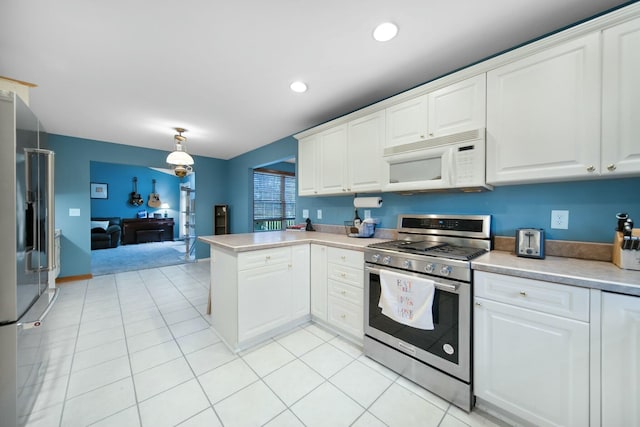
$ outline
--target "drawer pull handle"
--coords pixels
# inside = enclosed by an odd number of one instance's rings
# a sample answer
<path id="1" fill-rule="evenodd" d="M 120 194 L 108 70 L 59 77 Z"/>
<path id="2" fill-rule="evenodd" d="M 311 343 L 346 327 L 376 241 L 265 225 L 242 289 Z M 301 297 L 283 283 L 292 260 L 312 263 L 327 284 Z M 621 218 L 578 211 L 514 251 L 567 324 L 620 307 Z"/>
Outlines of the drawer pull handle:
<path id="1" fill-rule="evenodd" d="M 340 276 L 344 278 L 346 278 L 346 273 L 340 273 Z"/>
<path id="2" fill-rule="evenodd" d="M 346 291 L 342 290 L 341 293 L 342 295 L 346 295 Z"/>
<path id="3" fill-rule="evenodd" d="M 341 256 L 341 258 L 344 262 L 346 260 L 346 256 Z"/>
<path id="4" fill-rule="evenodd" d="M 270 256 L 266 256 L 265 258 L 267 261 L 271 259 L 271 257 Z"/>
<path id="5" fill-rule="evenodd" d="M 346 315 L 344 314 L 343 313 L 340 317 L 343 319 L 346 319 Z"/>
<path id="6" fill-rule="evenodd" d="M 483 305 L 479 302 L 475 302 L 475 305 L 477 306 L 481 306 Z"/>
<path id="7" fill-rule="evenodd" d="M 523 296 L 527 296 L 527 293 L 524 291 L 520 291 L 520 295 Z"/>

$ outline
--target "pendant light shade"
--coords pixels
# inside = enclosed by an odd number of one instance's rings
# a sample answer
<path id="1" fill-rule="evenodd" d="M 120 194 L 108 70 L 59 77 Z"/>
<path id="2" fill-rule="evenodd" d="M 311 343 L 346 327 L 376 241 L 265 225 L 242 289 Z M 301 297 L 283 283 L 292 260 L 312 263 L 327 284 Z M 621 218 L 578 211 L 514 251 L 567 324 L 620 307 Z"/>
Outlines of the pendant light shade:
<path id="1" fill-rule="evenodd" d="M 175 128 L 178 134 L 173 137 L 176 141 L 175 151 L 172 152 L 167 156 L 166 161 L 174 170 L 178 176 L 182 177 L 192 170 L 191 165 L 194 165 L 194 159 L 186 152 L 186 138 L 182 134 L 186 130 L 182 128 Z"/>

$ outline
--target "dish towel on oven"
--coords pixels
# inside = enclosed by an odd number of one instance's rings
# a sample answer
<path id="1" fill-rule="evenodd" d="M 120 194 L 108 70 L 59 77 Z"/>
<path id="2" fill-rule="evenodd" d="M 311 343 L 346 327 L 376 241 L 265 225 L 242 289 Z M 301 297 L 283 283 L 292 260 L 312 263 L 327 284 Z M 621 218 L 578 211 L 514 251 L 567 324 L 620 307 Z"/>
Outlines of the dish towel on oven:
<path id="1" fill-rule="evenodd" d="M 425 278 L 402 274 L 385 270 L 380 270 L 381 295 L 378 306 L 382 309 L 382 314 L 398 322 L 418 329 L 429 330 L 434 330 L 432 308 L 435 289 L 435 282 Z"/>

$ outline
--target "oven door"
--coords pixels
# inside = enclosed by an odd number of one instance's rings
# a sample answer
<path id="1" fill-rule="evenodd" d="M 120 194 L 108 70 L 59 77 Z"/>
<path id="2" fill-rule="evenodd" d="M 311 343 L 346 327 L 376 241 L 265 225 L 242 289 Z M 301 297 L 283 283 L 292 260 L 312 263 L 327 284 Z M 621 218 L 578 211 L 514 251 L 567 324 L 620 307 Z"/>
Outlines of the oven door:
<path id="1" fill-rule="evenodd" d="M 435 291 L 432 310 L 434 330 L 419 329 L 399 323 L 383 314 L 379 304 L 381 291 L 380 282 L 380 270 L 376 265 L 365 263 L 365 320 L 364 331 L 366 335 L 433 367 L 466 382 L 470 382 L 471 293 L 469 283 L 448 280 L 386 267 L 384 269 L 418 277 L 432 278 L 435 282 Z"/>

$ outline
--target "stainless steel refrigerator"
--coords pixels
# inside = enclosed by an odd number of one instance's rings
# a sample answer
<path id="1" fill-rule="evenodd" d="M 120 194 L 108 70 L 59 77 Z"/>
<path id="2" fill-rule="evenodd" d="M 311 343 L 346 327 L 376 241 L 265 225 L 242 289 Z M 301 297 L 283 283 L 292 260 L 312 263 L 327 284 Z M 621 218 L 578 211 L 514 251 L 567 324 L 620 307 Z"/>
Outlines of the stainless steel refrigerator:
<path id="1" fill-rule="evenodd" d="M 41 334 L 41 327 L 44 318 L 55 301 L 57 294 L 54 286 L 50 288 L 47 282 L 47 272 L 54 267 L 54 153 L 46 148 L 46 134 L 37 118 L 14 92 L 0 90 L 0 426 L 12 427 L 23 424 L 34 402 L 46 371 L 47 357 L 42 351 L 45 334 Z"/>

